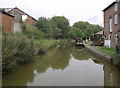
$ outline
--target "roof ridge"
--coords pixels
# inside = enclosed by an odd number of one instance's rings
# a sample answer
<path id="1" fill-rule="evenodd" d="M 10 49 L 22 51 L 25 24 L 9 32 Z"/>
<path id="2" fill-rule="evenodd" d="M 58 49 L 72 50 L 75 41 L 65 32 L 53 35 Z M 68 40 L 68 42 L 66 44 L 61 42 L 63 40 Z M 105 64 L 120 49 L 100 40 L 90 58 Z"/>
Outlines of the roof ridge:
<path id="1" fill-rule="evenodd" d="M 29 16 L 36 21 L 37 21 L 37 20 L 28 14 L 17 7 L 16 7 L 12 9 L 8 12 L 8 13 L 15 9 L 17 9 L 22 12 Z"/>

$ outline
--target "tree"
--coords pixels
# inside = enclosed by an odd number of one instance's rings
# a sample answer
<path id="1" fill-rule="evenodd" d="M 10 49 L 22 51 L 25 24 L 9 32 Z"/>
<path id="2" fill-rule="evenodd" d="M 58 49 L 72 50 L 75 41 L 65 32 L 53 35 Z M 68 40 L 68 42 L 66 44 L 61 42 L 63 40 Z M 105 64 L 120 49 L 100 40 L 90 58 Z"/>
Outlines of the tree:
<path id="1" fill-rule="evenodd" d="M 44 17 L 40 17 L 37 22 L 35 26 L 39 29 L 37 30 L 40 30 L 45 33 L 45 37 L 48 38 L 54 37 L 53 36 L 53 32 L 51 24 L 49 19 L 47 19 Z"/>
<path id="2" fill-rule="evenodd" d="M 84 39 L 87 38 L 91 37 L 93 40 L 93 34 L 103 30 L 103 27 L 102 27 L 98 25 L 94 25 L 87 22 L 80 21 L 75 23 L 74 23 L 73 27 L 75 27 L 79 29 L 84 33 L 84 38 L 83 36 Z"/>
<path id="3" fill-rule="evenodd" d="M 69 38 L 75 39 L 76 38 L 84 38 L 84 33 L 81 31 L 82 30 L 75 27 L 71 27 L 70 32 L 67 34 L 69 34 Z"/>
<path id="4" fill-rule="evenodd" d="M 75 23 L 74 23 L 73 27 L 80 28 L 82 31 L 83 33 L 88 26 L 90 24 L 87 22 L 80 21 Z"/>
<path id="5" fill-rule="evenodd" d="M 51 23 L 55 25 L 56 25 L 56 27 L 60 29 L 61 31 L 62 29 L 62 35 L 59 37 L 63 38 L 67 38 L 68 37 L 68 33 L 70 28 L 69 26 L 69 22 L 68 19 L 63 16 L 62 17 L 60 16 L 55 16 L 51 18 Z"/>

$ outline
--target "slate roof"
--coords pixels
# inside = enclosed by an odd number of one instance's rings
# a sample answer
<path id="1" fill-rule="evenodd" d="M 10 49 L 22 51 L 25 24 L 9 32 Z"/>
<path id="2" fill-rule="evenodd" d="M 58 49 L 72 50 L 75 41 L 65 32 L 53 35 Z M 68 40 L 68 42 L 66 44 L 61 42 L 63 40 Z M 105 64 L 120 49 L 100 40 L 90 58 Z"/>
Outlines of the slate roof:
<path id="1" fill-rule="evenodd" d="M 12 17 L 14 17 L 14 16 L 6 12 L 5 11 L 3 8 L 0 8 L 0 12 Z"/>

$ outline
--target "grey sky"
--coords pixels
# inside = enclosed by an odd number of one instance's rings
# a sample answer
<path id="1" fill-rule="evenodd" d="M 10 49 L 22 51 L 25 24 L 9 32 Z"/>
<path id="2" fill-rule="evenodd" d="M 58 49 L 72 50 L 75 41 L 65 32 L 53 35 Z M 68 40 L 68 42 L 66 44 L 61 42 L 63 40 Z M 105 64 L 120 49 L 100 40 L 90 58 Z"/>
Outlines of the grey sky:
<path id="1" fill-rule="evenodd" d="M 102 10 L 105 8 L 114 1 L 116 0 L 0 0 L 0 8 L 12 8 L 16 7 L 16 6 L 30 15 L 37 19 L 42 16 L 49 18 L 53 17 L 54 16 L 64 16 L 69 19 L 70 23 L 70 25 L 71 25 L 76 22 L 79 21 L 87 21 L 93 24 L 96 24 L 103 25 L 103 14 Z"/>

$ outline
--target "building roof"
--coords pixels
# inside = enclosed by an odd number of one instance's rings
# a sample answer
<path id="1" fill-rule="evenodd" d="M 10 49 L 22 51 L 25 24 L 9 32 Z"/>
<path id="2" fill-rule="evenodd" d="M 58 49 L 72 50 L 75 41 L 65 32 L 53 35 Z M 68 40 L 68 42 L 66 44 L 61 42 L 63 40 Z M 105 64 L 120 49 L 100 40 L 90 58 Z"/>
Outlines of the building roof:
<path id="1" fill-rule="evenodd" d="M 0 8 L 0 12 L 12 17 L 14 17 L 14 16 L 6 12 L 5 11 L 4 9 Z"/>
<path id="2" fill-rule="evenodd" d="M 103 31 L 101 31 L 94 34 L 95 35 L 103 35 Z"/>
<path id="3" fill-rule="evenodd" d="M 115 1 L 103 10 L 104 12 L 106 10 L 116 3 L 120 2 L 120 0 L 117 0 Z"/>
<path id="4" fill-rule="evenodd" d="M 37 21 L 37 20 L 28 14 L 16 7 L 7 12 L 10 12 L 14 10 L 15 9 L 16 9 L 22 12 L 30 17 L 34 20 Z"/>

